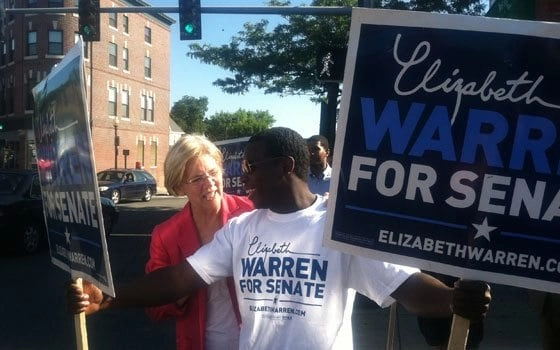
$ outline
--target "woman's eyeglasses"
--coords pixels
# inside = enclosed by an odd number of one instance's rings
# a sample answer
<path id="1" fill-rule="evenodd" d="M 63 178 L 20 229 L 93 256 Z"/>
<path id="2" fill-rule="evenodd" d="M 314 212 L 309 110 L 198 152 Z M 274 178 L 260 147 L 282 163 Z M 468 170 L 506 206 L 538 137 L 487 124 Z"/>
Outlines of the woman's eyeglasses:
<path id="1" fill-rule="evenodd" d="M 184 183 L 189 184 L 199 185 L 203 183 L 206 180 L 210 178 L 212 179 L 216 179 L 220 174 L 221 173 L 217 170 L 211 170 L 211 171 L 203 175 L 196 176 L 192 178 L 185 180 Z"/>
<path id="2" fill-rule="evenodd" d="M 280 157 L 275 157 L 256 162 L 249 162 L 245 159 L 242 160 L 241 167 L 242 173 L 245 175 L 252 175 L 257 167 L 260 165 L 273 161 L 283 158 L 285 157 L 283 156 L 278 156 Z"/>

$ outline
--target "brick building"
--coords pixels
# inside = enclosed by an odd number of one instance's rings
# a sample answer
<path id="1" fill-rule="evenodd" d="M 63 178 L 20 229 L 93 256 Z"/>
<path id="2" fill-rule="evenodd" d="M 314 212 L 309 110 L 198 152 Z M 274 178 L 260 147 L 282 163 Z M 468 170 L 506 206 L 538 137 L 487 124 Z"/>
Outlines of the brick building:
<path id="1" fill-rule="evenodd" d="M 163 185 L 163 161 L 169 147 L 170 63 L 170 25 L 175 21 L 164 14 L 122 13 L 100 13 L 100 42 L 91 42 L 91 51 L 86 48 L 86 91 L 93 96 L 87 103 L 91 109 L 93 146 L 97 171 L 114 167 L 134 167 L 138 165 L 154 174 L 161 189 Z M 36 166 L 34 137 L 32 127 L 32 118 L 34 106 L 31 89 L 47 75 L 50 70 L 78 40 L 78 13 L 33 13 L 32 8 L 48 8 L 77 7 L 78 0 L 1 0 L 7 9 L 31 8 L 25 14 L 7 12 L 3 34 L 4 42 L 0 44 L 0 168 L 32 168 Z M 101 8 L 140 6 L 149 6 L 147 2 L 134 0 L 100 0 Z"/>

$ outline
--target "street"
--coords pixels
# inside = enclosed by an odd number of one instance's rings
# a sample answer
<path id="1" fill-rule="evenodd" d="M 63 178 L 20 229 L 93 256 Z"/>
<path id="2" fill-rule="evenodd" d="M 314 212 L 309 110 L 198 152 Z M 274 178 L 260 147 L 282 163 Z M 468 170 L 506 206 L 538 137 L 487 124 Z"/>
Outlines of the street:
<path id="1" fill-rule="evenodd" d="M 51 264 L 48 253 L 44 252 L 38 255 L 23 257 L 0 256 L 0 271 L 2 278 L 2 316 L 0 320 L 0 350 L 10 350 L 75 349 L 73 316 L 65 312 L 64 285 L 69 278 L 67 273 Z M 120 220 L 108 242 L 112 273 L 116 285 L 142 275 L 148 253 L 151 231 L 154 225 L 181 209 L 185 202 L 184 198 L 155 197 L 151 202 L 130 202 L 119 204 Z M 113 310 L 88 317 L 87 322 L 89 348 L 106 350 L 129 349 L 174 349 L 174 322 L 170 321 L 162 324 L 153 324 L 142 310 Z M 540 349 L 538 317 L 528 304 L 526 290 L 496 284 L 493 288 L 493 302 L 486 322 L 485 333 L 480 349 Z M 360 350 L 385 348 L 389 309 L 381 309 L 359 298 L 355 305 L 353 317 L 355 349 Z M 418 330 L 415 319 L 399 306 L 394 349 L 431 349 L 424 342 Z"/>

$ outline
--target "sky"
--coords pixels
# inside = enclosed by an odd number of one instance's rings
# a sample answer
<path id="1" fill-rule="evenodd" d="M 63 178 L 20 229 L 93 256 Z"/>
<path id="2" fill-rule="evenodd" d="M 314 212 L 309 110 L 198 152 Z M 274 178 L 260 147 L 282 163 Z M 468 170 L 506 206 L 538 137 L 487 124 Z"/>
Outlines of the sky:
<path id="1" fill-rule="evenodd" d="M 218 112 L 234 112 L 240 109 L 252 111 L 268 111 L 276 120 L 274 126 L 283 126 L 291 128 L 299 132 L 304 138 L 319 133 L 320 105 L 310 101 L 310 96 L 288 96 L 282 97 L 277 94 L 264 94 L 263 90 L 253 89 L 243 95 L 233 95 L 222 92 L 220 88 L 212 85 L 216 79 L 228 77 L 232 74 L 215 66 L 201 63 L 197 60 L 189 58 L 185 55 L 189 51 L 188 44 L 195 42 L 215 46 L 229 43 L 231 38 L 243 29 L 243 24 L 247 22 L 255 22 L 263 18 L 269 19 L 269 29 L 275 28 L 276 23 L 282 20 L 282 16 L 274 15 L 212 14 L 202 14 L 202 39 L 198 41 L 180 41 L 179 36 L 178 13 L 167 13 L 172 18 L 177 22 L 171 26 L 171 58 L 170 107 L 184 96 L 191 96 L 197 98 L 204 96 L 208 98 L 208 110 L 205 117 L 209 117 Z M 241 7 L 245 6 L 254 7 L 266 6 L 264 0 L 201 0 L 201 7 Z M 178 0 L 148 0 L 152 6 L 173 7 L 178 7 Z M 294 1 L 294 4 L 305 3 Z"/>

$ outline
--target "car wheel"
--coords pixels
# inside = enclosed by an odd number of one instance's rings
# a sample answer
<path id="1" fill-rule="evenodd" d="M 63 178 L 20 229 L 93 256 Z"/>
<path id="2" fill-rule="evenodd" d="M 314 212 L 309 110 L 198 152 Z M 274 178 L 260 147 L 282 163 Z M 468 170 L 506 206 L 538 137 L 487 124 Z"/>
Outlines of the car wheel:
<path id="1" fill-rule="evenodd" d="M 144 197 L 141 199 L 144 201 L 150 201 L 152 197 L 152 191 L 150 187 L 146 187 Z"/>
<path id="2" fill-rule="evenodd" d="M 112 191 L 111 196 L 111 200 L 112 200 L 114 204 L 118 204 L 120 201 L 120 192 L 116 189 Z"/>
<path id="3" fill-rule="evenodd" d="M 31 222 L 32 223 L 25 223 L 22 228 L 20 239 L 20 251 L 24 254 L 34 254 L 38 252 L 40 248 L 41 244 L 41 231 L 35 223 Z"/>

